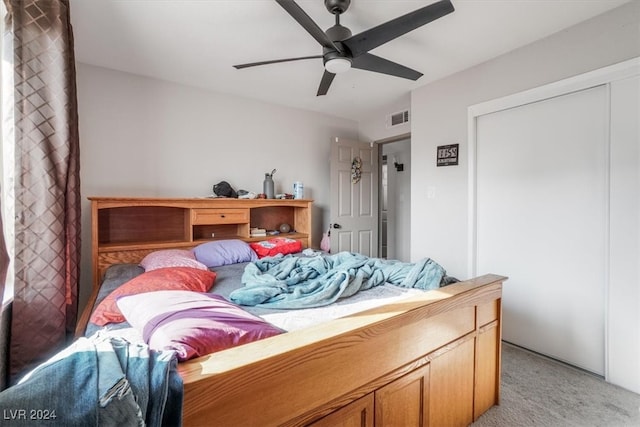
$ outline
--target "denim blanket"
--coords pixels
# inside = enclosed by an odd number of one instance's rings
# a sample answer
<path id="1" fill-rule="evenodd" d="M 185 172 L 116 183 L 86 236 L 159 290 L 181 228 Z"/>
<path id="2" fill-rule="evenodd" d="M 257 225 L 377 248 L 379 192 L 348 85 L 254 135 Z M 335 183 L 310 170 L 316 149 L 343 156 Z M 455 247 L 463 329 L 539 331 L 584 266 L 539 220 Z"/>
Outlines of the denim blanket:
<path id="1" fill-rule="evenodd" d="M 181 426 L 182 414 L 182 381 L 176 369 L 177 360 L 173 352 L 151 352 L 145 344 L 132 344 L 118 338 L 103 336 L 98 333 L 88 338 L 80 338 L 70 346 L 26 375 L 20 382 L 0 393 L 0 424 L 10 426 L 146 426 Z"/>
<path id="2" fill-rule="evenodd" d="M 246 266 L 242 278 L 243 287 L 232 292 L 229 298 L 234 302 L 241 305 L 280 309 L 293 309 L 323 306 L 333 303 L 338 299 L 351 296 L 358 292 L 387 282 L 399 286 L 428 290 L 438 288 L 446 272 L 440 265 L 430 259 L 426 258 L 416 263 L 406 263 L 398 261 L 367 257 L 363 255 L 349 252 L 342 252 L 332 255 L 317 255 L 312 257 L 282 256 L 264 258 Z"/>

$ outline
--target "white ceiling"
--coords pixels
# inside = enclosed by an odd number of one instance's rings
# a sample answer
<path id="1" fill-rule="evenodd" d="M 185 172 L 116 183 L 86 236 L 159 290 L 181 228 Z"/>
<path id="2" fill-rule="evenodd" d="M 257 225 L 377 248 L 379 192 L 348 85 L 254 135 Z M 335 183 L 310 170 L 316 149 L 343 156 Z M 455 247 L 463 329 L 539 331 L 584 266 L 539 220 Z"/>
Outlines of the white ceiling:
<path id="1" fill-rule="evenodd" d="M 375 49 L 372 53 L 422 72 L 424 76 L 415 81 L 354 69 L 336 76 L 327 96 L 315 96 L 323 71 L 322 59 L 316 59 L 276 64 L 237 70 L 231 65 L 265 60 L 322 54 L 322 48 L 297 22 L 273 0 L 71 0 L 71 15 L 75 38 L 76 60 L 80 62 L 293 107 L 359 120 L 371 112 L 395 102 L 417 87 L 470 67 L 554 33 L 625 3 L 630 0 L 453 0 L 454 12 Z M 434 0 L 352 0 L 349 10 L 341 16 L 341 23 L 355 34 L 429 4 Z M 334 16 L 327 11 L 322 0 L 298 0 L 298 4 L 324 30 L 334 24 Z"/>

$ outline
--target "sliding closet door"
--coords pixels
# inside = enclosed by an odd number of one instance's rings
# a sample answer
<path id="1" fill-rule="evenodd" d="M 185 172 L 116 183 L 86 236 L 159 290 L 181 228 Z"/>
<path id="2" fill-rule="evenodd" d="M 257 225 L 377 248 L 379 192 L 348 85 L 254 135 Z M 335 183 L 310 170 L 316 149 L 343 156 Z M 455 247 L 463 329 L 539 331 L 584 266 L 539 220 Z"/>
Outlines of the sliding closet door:
<path id="1" fill-rule="evenodd" d="M 608 128 L 607 91 L 605 85 L 477 117 L 477 268 L 479 274 L 491 272 L 510 276 L 504 287 L 503 311 L 503 336 L 505 340 L 570 363 L 599 374 L 604 374 L 604 320 L 606 268 Z"/>

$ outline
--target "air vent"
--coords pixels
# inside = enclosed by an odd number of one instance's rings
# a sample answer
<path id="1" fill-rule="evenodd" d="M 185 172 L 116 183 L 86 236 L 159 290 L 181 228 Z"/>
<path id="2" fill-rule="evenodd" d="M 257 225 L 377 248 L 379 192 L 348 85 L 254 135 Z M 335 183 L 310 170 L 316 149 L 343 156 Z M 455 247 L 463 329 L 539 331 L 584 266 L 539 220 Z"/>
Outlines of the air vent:
<path id="1" fill-rule="evenodd" d="M 386 127 L 389 128 L 397 126 L 402 125 L 409 122 L 409 110 L 405 110 L 400 112 L 391 114 L 387 116 L 386 121 Z"/>

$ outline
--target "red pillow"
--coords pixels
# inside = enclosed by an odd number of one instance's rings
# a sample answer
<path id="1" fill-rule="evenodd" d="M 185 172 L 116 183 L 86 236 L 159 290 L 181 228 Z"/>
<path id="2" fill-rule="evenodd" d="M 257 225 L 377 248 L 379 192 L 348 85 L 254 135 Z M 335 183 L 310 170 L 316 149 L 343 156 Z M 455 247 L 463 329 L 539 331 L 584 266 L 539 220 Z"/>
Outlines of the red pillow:
<path id="1" fill-rule="evenodd" d="M 273 256 L 279 254 L 285 255 L 302 251 L 302 244 L 300 241 L 288 238 L 271 238 L 273 239 L 250 243 L 251 248 L 258 254 L 258 258 L 262 258 L 268 256 Z"/>
<path id="2" fill-rule="evenodd" d="M 216 277 L 216 272 L 188 267 L 172 267 L 170 268 L 162 268 L 146 272 L 128 281 L 113 291 L 100 303 L 91 316 L 90 321 L 96 325 L 103 326 L 108 323 L 118 323 L 126 321 L 115 302 L 119 297 L 161 290 L 187 290 L 199 292 L 206 292 L 212 287 Z"/>

